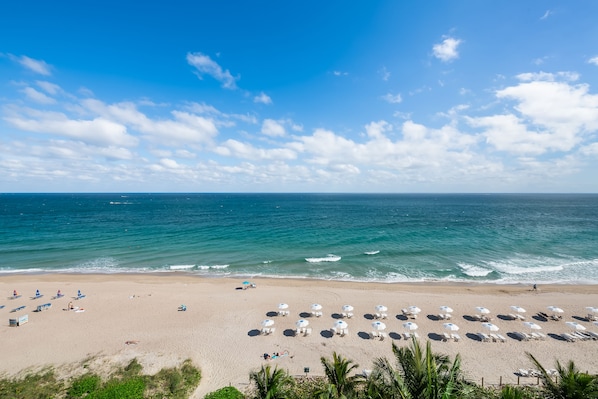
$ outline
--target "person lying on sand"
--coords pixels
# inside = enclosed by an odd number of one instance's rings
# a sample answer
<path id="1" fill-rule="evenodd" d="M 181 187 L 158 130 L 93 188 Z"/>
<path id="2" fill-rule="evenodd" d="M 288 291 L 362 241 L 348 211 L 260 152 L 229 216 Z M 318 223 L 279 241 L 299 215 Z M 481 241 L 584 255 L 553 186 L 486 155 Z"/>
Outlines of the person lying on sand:
<path id="1" fill-rule="evenodd" d="M 136 345 L 140 342 L 137 340 L 128 340 L 124 342 L 126 343 L 124 344 L 129 345 Z"/>

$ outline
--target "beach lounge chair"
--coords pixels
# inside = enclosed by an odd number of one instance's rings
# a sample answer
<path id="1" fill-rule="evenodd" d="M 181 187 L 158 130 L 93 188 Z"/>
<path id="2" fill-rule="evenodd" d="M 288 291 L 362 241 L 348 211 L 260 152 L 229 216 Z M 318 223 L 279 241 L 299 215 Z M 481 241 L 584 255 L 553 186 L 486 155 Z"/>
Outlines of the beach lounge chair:
<path id="1" fill-rule="evenodd" d="M 595 340 L 597 340 L 598 338 L 598 333 L 597 333 L 593 331 L 587 331 L 587 334 L 591 336 Z"/>
<path id="2" fill-rule="evenodd" d="M 477 333 L 477 335 L 481 340 L 483 342 L 491 342 L 492 340 L 490 336 L 485 333 L 483 333 L 479 332 L 481 333 Z"/>
<path id="3" fill-rule="evenodd" d="M 459 342 L 461 339 L 460 335 L 456 333 L 451 333 L 451 336 L 454 341 L 455 342 Z"/>
<path id="4" fill-rule="evenodd" d="M 441 337 L 442 341 L 447 342 L 451 339 L 451 336 L 447 333 L 445 331 Z"/>
<path id="5" fill-rule="evenodd" d="M 344 328 L 346 329 L 341 329 L 340 334 L 341 337 L 343 337 L 349 333 L 348 328 Z"/>
<path id="6" fill-rule="evenodd" d="M 536 340 L 544 340 L 545 338 L 545 336 L 544 335 L 537 332 L 533 332 L 529 334 L 531 335 L 531 337 Z"/>
<path id="7" fill-rule="evenodd" d="M 568 333 L 562 333 L 561 336 L 563 338 L 568 342 L 574 342 L 578 339 Z"/>
<path id="8" fill-rule="evenodd" d="M 183 304 L 178 307 L 178 311 L 186 311 L 187 309 L 186 305 Z"/>
<path id="9" fill-rule="evenodd" d="M 380 332 L 379 337 L 379 338 L 381 341 L 385 339 L 387 336 L 388 335 L 384 332 Z"/>
<path id="10" fill-rule="evenodd" d="M 496 335 L 500 341 L 500 342 L 504 343 L 506 342 L 506 338 L 502 335 L 497 333 Z"/>
<path id="11" fill-rule="evenodd" d="M 10 312 L 12 313 L 20 311 L 26 308 L 26 307 L 27 306 L 23 305 L 21 306 L 20 306 L 11 310 Z"/>
<path id="12" fill-rule="evenodd" d="M 370 334 L 370 339 L 379 338 L 379 332 L 377 331 L 371 331 Z"/>
<path id="13" fill-rule="evenodd" d="M 411 333 L 407 332 L 405 332 L 403 333 L 403 337 L 406 341 L 407 340 L 411 339 Z"/>
<path id="14" fill-rule="evenodd" d="M 307 336 L 311 335 L 312 331 L 312 328 L 309 327 L 304 329 L 303 336 Z"/>
<path id="15" fill-rule="evenodd" d="M 516 374 L 517 374 L 522 377 L 529 377 L 529 371 L 527 369 L 523 369 L 519 368 L 517 372 Z"/>

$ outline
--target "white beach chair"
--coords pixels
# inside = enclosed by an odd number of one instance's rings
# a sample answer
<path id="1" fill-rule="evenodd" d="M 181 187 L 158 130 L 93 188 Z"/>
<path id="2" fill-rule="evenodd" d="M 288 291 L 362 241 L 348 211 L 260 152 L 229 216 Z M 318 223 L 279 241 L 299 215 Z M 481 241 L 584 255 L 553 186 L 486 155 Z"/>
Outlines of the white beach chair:
<path id="1" fill-rule="evenodd" d="M 308 327 L 309 328 L 305 328 L 303 334 L 304 336 L 308 336 L 311 335 L 312 331 L 312 328 Z"/>
<path id="2" fill-rule="evenodd" d="M 450 340 L 451 336 L 447 333 L 445 333 L 447 332 L 443 333 L 442 337 L 442 341 L 447 342 Z"/>
<path id="3" fill-rule="evenodd" d="M 380 332 L 379 337 L 380 335 L 380 339 L 381 341 L 384 340 L 387 336 L 388 335 L 384 332 Z"/>
<path id="4" fill-rule="evenodd" d="M 506 338 L 500 334 L 497 333 L 496 335 L 502 343 L 505 343 L 506 342 Z"/>
<path id="5" fill-rule="evenodd" d="M 451 337 L 453 338 L 454 342 L 459 342 L 461 339 L 460 335 L 456 333 L 451 333 Z"/>
<path id="6" fill-rule="evenodd" d="M 378 338 L 379 336 L 379 332 L 374 330 L 370 332 L 370 337 L 371 339 Z"/>
<path id="7" fill-rule="evenodd" d="M 407 332 L 404 332 L 403 334 L 403 338 L 406 340 L 410 340 L 411 338 L 411 333 Z"/>

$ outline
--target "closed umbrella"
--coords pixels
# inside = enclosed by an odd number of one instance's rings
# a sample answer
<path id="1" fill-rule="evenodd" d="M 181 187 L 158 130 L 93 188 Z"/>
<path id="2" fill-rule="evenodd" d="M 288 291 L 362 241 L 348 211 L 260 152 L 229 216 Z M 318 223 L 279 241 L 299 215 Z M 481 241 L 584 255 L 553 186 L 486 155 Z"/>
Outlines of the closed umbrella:
<path id="1" fill-rule="evenodd" d="M 482 326 L 492 332 L 494 332 L 499 331 L 499 327 L 491 323 L 482 323 Z"/>
<path id="2" fill-rule="evenodd" d="M 444 323 L 443 326 L 446 330 L 451 331 L 458 331 L 459 329 L 459 328 L 456 324 L 452 323 Z"/>
<path id="3" fill-rule="evenodd" d="M 372 323 L 372 326 L 375 330 L 382 331 L 386 329 L 386 324 L 380 321 L 376 321 Z"/>

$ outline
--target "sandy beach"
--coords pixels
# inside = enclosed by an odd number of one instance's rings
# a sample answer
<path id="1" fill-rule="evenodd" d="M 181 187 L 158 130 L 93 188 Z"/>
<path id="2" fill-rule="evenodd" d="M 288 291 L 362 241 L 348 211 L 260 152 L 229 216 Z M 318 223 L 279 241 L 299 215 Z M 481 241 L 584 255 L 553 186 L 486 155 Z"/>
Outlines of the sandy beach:
<path id="1" fill-rule="evenodd" d="M 439 283 L 387 284 L 280 279 L 255 279 L 256 288 L 241 289 L 243 280 L 224 278 L 206 278 L 174 273 L 166 275 L 7 275 L 0 280 L 0 315 L 3 319 L 0 325 L 0 373 L 9 375 L 51 364 L 67 373 L 83 372 L 84 361 L 97 367 L 105 364 L 122 363 L 137 357 L 148 373 L 174 365 L 189 357 L 202 370 L 202 380 L 194 397 L 199 398 L 211 391 L 229 384 L 245 390 L 250 372 L 266 362 L 262 354 L 278 352 L 288 354 L 269 361 L 295 375 L 303 375 L 305 366 L 310 368 L 310 375 L 321 375 L 320 356 L 329 356 L 335 351 L 359 363 L 359 370 L 371 368 L 375 357 L 392 357 L 391 344 L 405 345 L 402 309 L 414 305 L 422 309 L 415 322 L 418 326 L 417 332 L 422 340 L 430 340 L 435 351 L 453 356 L 460 353 L 466 375 L 473 381 L 492 384 L 517 382 L 516 369 L 532 367 L 524 352 L 530 351 L 547 367 L 552 368 L 556 359 L 565 362 L 572 359 L 581 370 L 598 374 L 598 341 L 565 342 L 555 335 L 572 331 L 564 322 L 573 320 L 593 331 L 598 331 L 598 326 L 585 320 L 587 306 L 598 306 L 598 286 L 566 285 L 539 286 L 537 292 L 524 285 L 487 285 Z M 470 317 L 476 313 L 476 306 L 488 307 L 493 322 L 508 342 L 480 342 L 473 334 L 488 331 Z M 516 331 L 530 332 L 521 321 L 508 320 L 503 316 L 513 313 L 512 304 L 525 308 L 524 318 L 539 324 L 547 339 L 524 342 L 513 338 Z M 459 326 L 460 342 L 444 342 L 438 339 L 443 332 L 443 321 L 435 318 L 443 304 L 454 309 L 451 321 Z M 375 306 L 381 304 L 387 306 L 386 340 L 370 339 Z M 330 330 L 345 304 L 353 305 L 353 317 L 346 320 L 349 332 L 346 336 L 331 336 Z M 536 312 L 546 312 L 550 304 L 564 309 L 561 321 L 543 321 L 534 319 Z M 306 317 L 313 332 L 308 336 L 294 336 L 295 322 Z M 274 319 L 274 334 L 260 335 L 263 319 Z M 29 322 L 19 327 L 9 327 L 9 319 L 28 314 Z M 322 317 L 308 317 L 313 303 L 322 304 Z M 276 314 L 279 303 L 288 303 L 289 315 L 284 317 Z M 51 302 L 51 309 L 36 312 L 36 306 Z M 78 312 L 65 310 L 70 302 L 85 311 Z M 73 299 L 79 290 L 86 295 L 82 300 Z M 22 296 L 16 299 L 8 299 L 16 289 Z M 32 300 L 37 289 L 45 296 Z M 522 378 L 521 383 L 535 383 L 535 379 Z M 65 297 L 53 299 L 59 288 Z M 10 312 L 20 306 L 27 306 L 22 311 Z M 184 303 L 186 311 L 177 310 Z"/>

